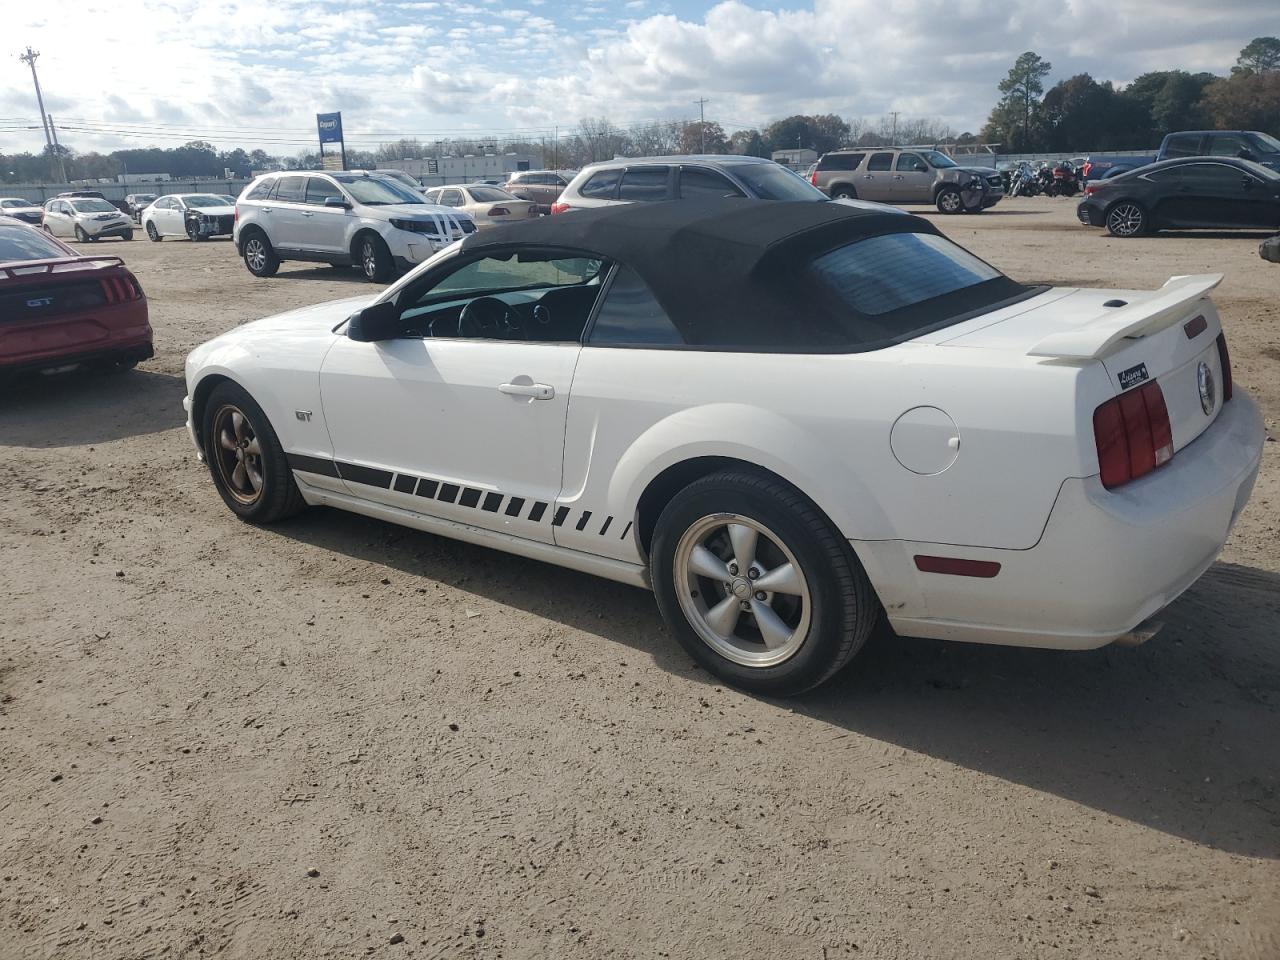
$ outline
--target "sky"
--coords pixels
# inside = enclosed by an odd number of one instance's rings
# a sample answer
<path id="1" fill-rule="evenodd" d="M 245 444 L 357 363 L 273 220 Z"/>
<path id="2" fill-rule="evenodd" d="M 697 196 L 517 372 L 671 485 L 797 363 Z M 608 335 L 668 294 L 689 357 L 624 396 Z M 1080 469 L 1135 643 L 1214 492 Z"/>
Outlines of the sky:
<path id="1" fill-rule="evenodd" d="M 959 132 L 979 130 L 998 94 L 995 87 L 1020 52 L 1032 49 L 1054 64 L 1049 83 L 1083 71 L 1121 84 L 1148 70 L 1178 68 L 1227 74 L 1240 48 L 1255 36 L 1277 33 L 1276 0 L 1004 0 L 813 0 L 790 3 L 683 0 L 229 0 L 7 0 L 0 63 L 0 153 L 40 149 L 43 141 L 29 68 L 17 58 L 27 45 L 35 47 L 47 112 L 53 114 L 63 142 L 81 151 L 179 144 L 191 139 L 291 155 L 314 145 L 315 113 L 341 109 L 349 147 L 369 148 L 404 134 L 429 139 L 464 136 L 540 138 L 576 125 L 578 118 L 604 116 L 621 125 L 655 119 L 697 119 L 699 98 L 706 98 L 706 116 L 731 132 L 795 113 L 832 113 L 874 121 L 894 110 L 904 117 L 935 117 Z"/>

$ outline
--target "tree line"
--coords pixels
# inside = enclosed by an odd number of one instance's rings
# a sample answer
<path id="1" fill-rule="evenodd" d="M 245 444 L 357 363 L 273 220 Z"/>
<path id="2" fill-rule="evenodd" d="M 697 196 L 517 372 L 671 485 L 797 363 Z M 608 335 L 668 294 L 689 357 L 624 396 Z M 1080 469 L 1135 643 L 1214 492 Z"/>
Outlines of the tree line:
<path id="1" fill-rule="evenodd" d="M 1045 92 L 1052 65 L 1033 51 L 1022 54 L 998 87 L 1000 98 L 979 134 L 957 133 L 938 119 L 889 116 L 871 119 L 830 114 L 789 116 L 761 127 L 727 131 L 716 121 L 654 121 L 622 127 L 603 117 L 584 118 L 570 131 L 544 138 L 419 140 L 410 138 L 382 144 L 374 150 L 347 149 L 350 168 L 375 168 L 395 160 L 500 153 L 524 154 L 543 167 L 569 169 L 612 157 L 701 153 L 770 156 L 778 149 L 808 148 L 819 154 L 842 146 L 871 147 L 899 144 L 998 144 L 999 153 L 1070 153 L 1126 149 L 1154 149 L 1166 132 L 1197 128 L 1254 129 L 1280 135 L 1280 39 L 1260 36 L 1243 48 L 1228 77 L 1177 70 L 1148 72 L 1121 88 L 1084 73 L 1060 80 Z M 37 153 L 0 154 L 0 181 L 37 182 L 55 179 L 58 158 L 73 180 L 113 178 L 122 173 L 165 173 L 180 179 L 232 176 L 246 179 L 254 169 L 316 169 L 320 164 L 319 152 L 305 151 L 292 156 L 274 156 L 260 149 L 218 151 L 211 143 L 195 140 L 175 148 L 149 148 L 80 153 L 64 145 Z"/>
<path id="2" fill-rule="evenodd" d="M 1046 92 L 1043 84 L 1052 71 L 1052 64 L 1033 52 L 1022 53 L 998 88 L 1001 95 L 979 137 L 983 142 L 1000 144 L 1000 153 L 1072 153 L 1086 150 L 1155 149 L 1165 133 L 1189 129 L 1247 129 L 1280 134 L 1280 38 L 1260 36 L 1244 47 L 1228 77 L 1177 70 L 1147 72 L 1121 88 L 1083 73 L 1059 81 Z"/>

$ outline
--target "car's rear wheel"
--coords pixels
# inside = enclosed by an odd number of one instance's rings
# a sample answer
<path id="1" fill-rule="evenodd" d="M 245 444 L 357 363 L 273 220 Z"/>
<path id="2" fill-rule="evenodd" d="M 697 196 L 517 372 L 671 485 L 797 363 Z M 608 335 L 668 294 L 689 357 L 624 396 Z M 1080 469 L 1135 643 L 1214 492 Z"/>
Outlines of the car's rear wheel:
<path id="1" fill-rule="evenodd" d="M 253 523 L 269 523 L 297 513 L 305 506 L 276 433 L 261 408 L 243 388 L 229 381 L 215 387 L 204 407 L 202 433 L 206 457 L 214 483 L 227 506 L 240 518 Z"/>
<path id="2" fill-rule="evenodd" d="M 1146 211 L 1136 202 L 1126 200 L 1118 202 L 1109 208 L 1106 214 L 1105 224 L 1109 233 L 1114 236 L 1124 238 L 1139 236 L 1148 230 L 1148 221 Z"/>
<path id="3" fill-rule="evenodd" d="M 782 482 L 762 475 L 733 471 L 707 476 L 679 492 L 660 514 L 651 551 L 653 583 L 662 614 L 680 643 L 701 665 L 735 686 L 770 695 L 793 695 L 823 683 L 847 663 L 862 646 L 874 625 L 879 609 L 869 581 L 847 543 L 810 501 Z"/>
<path id="4" fill-rule="evenodd" d="M 160 242 L 163 238 L 153 221 L 147 223 L 146 228 L 147 235 L 152 242 Z"/>
<path id="5" fill-rule="evenodd" d="M 851 186 L 842 185 L 833 189 L 831 194 L 832 198 L 838 200 L 842 199 L 849 200 L 857 200 L 857 194 L 856 189 Z"/>
<path id="6" fill-rule="evenodd" d="M 394 272 L 394 262 L 385 242 L 377 234 L 367 233 L 360 237 L 357 244 L 359 262 L 362 274 L 369 282 L 384 283 L 390 280 Z"/>
<path id="7" fill-rule="evenodd" d="M 255 229 L 243 242 L 242 251 L 242 256 L 247 269 L 254 275 L 260 277 L 269 277 L 275 275 L 279 268 L 280 262 L 266 236 L 259 230 Z"/>
<path id="8" fill-rule="evenodd" d="M 961 213 L 964 209 L 964 203 L 960 192 L 957 188 L 948 186 L 941 189 L 938 194 L 935 201 L 937 209 L 941 212 L 949 215 Z"/>

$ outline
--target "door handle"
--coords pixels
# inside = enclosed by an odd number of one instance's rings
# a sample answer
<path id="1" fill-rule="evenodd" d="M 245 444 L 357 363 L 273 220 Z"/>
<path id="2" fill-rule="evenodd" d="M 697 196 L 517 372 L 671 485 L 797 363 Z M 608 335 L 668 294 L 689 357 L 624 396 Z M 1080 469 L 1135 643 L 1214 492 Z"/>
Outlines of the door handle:
<path id="1" fill-rule="evenodd" d="M 863 176 L 864 181 L 865 180 L 870 180 L 874 179 L 873 175 L 868 174 Z"/>
<path id="2" fill-rule="evenodd" d="M 555 394 L 554 388 L 550 385 L 537 383 L 504 383 L 498 386 L 499 392 L 509 395 L 527 397 L 533 399 L 546 400 L 554 398 Z"/>
<path id="3" fill-rule="evenodd" d="M 313 212 L 306 211 L 302 211 L 302 216 L 307 217 L 309 218 L 314 216 Z"/>
<path id="4" fill-rule="evenodd" d="M 902 180 L 904 176 L 900 175 L 894 175 L 893 178 L 895 180 Z"/>
<path id="5" fill-rule="evenodd" d="M 265 206 L 260 208 L 261 212 L 267 214 L 271 213 L 273 208 Z"/>

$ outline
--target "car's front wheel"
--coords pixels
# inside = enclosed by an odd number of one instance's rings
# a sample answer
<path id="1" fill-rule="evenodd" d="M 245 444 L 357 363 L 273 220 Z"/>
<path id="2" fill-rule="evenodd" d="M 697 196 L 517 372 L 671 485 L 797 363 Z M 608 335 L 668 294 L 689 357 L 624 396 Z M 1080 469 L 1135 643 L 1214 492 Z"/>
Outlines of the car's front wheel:
<path id="1" fill-rule="evenodd" d="M 86 242 L 90 239 L 86 232 L 77 224 L 74 228 L 74 233 L 75 237 L 78 242 Z"/>
<path id="2" fill-rule="evenodd" d="M 937 209 L 944 214 L 958 214 L 964 210 L 964 203 L 960 192 L 957 188 L 948 186 L 939 191 L 935 201 Z"/>
<path id="3" fill-rule="evenodd" d="M 863 645 L 878 616 L 878 605 L 869 581 L 847 543 L 810 501 L 782 482 L 762 475 L 732 471 L 705 477 L 679 492 L 662 512 L 654 534 L 651 573 L 660 609 L 679 642 L 701 665 L 735 686 L 769 695 L 793 695 L 823 683 L 848 662 Z"/>
<path id="4" fill-rule="evenodd" d="M 390 280 L 394 272 L 394 262 L 385 242 L 377 234 L 367 233 L 359 238 L 358 245 L 359 261 L 362 273 L 366 280 L 377 283 L 384 283 Z"/>
<path id="5" fill-rule="evenodd" d="M 1132 201 L 1120 201 L 1112 206 L 1107 212 L 1105 221 L 1108 232 L 1114 236 L 1124 238 L 1138 236 L 1146 232 L 1148 228 L 1148 222 L 1145 210 L 1138 204 Z"/>
<path id="6" fill-rule="evenodd" d="M 281 264 L 266 236 L 259 230 L 255 229 L 243 242 L 242 251 L 243 260 L 250 273 L 258 277 L 270 277 L 276 274 Z"/>
<path id="7" fill-rule="evenodd" d="M 226 381 L 216 386 L 205 403 L 202 420 L 202 435 L 205 454 L 214 483 L 227 506 L 240 518 L 253 523 L 269 523 L 297 513 L 305 506 L 278 438 L 265 414 L 248 392 L 234 382 Z"/>
<path id="8" fill-rule="evenodd" d="M 149 221 L 146 226 L 146 232 L 149 239 L 153 242 L 159 242 L 163 239 L 155 225 L 154 221 Z"/>

